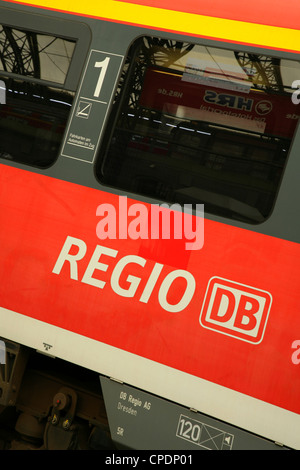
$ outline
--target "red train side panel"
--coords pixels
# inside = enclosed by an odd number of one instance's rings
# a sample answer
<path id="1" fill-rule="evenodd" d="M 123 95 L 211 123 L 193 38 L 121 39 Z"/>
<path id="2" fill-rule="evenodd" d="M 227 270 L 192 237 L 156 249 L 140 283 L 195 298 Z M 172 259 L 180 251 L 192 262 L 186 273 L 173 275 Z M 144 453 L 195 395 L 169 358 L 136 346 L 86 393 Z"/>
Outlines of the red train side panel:
<path id="1" fill-rule="evenodd" d="M 300 412 L 298 394 L 300 378 L 292 359 L 292 346 L 298 326 L 298 269 L 300 258 L 300 248 L 297 244 L 207 220 L 204 227 L 205 239 L 203 249 L 186 251 L 180 258 L 177 240 L 155 240 L 152 255 L 147 240 L 98 240 L 96 230 L 99 219 L 95 213 L 102 200 L 102 192 L 16 169 L 7 167 L 0 173 L 1 183 L 1 226 L 6 228 L 1 234 L 1 264 L 0 295 L 2 307 L 99 341 L 221 385 L 296 413 Z M 118 207 L 118 196 L 105 194 L 105 202 Z M 127 200 L 128 208 L 135 202 Z M 143 204 L 147 210 L 151 206 Z M 277 269 L 274 273 L 274 260 Z"/>

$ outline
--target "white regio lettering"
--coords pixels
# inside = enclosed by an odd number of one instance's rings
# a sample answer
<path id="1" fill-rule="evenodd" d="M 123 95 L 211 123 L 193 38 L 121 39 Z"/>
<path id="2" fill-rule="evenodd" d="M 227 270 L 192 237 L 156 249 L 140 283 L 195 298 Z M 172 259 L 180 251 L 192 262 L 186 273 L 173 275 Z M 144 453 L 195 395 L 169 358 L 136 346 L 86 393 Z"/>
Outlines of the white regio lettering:
<path id="1" fill-rule="evenodd" d="M 159 263 L 155 263 L 148 279 L 144 279 L 142 275 L 140 277 L 130 274 L 127 275 L 126 282 L 129 284 L 127 288 L 120 286 L 120 279 L 125 268 L 130 264 L 134 264 L 144 268 L 149 261 L 137 255 L 126 255 L 119 259 L 113 269 L 110 279 L 110 285 L 112 290 L 118 295 L 124 297 L 133 298 L 136 294 L 139 285 L 144 282 L 142 293 L 138 301 L 144 303 L 148 303 L 159 280 L 160 276 L 163 278 L 158 291 L 158 300 L 161 307 L 168 312 L 176 313 L 185 309 L 192 299 L 196 288 L 196 283 L 194 277 L 190 272 L 183 270 L 175 270 L 168 273 L 164 278 L 162 276 L 164 265 Z M 80 280 L 78 277 L 78 263 L 85 257 L 87 250 L 87 245 L 83 240 L 69 236 L 68 235 L 53 269 L 53 273 L 59 275 L 66 261 L 70 269 L 70 278 L 76 281 Z M 96 277 L 95 271 L 106 272 L 110 264 L 100 261 L 102 256 L 107 256 L 111 258 L 117 258 L 119 251 L 100 245 L 97 244 L 80 282 L 102 289 L 107 286 L 107 282 Z M 183 278 L 186 282 L 186 288 L 180 300 L 175 304 L 170 304 L 167 299 L 169 291 L 174 281 L 179 278 Z"/>
<path id="2" fill-rule="evenodd" d="M 70 278 L 78 281 L 78 274 L 77 261 L 82 259 L 85 256 L 87 249 L 85 242 L 79 239 L 69 236 L 68 236 L 66 240 L 58 258 L 52 272 L 56 274 L 60 274 L 62 268 L 66 260 L 70 263 Z M 74 245 L 78 247 L 78 252 L 73 255 L 69 253 L 71 249 Z"/>
<path id="3" fill-rule="evenodd" d="M 84 274 L 81 282 L 97 287 L 102 289 L 105 286 L 106 282 L 92 277 L 95 270 L 99 270 L 105 272 L 107 271 L 108 265 L 103 263 L 99 261 L 102 254 L 112 257 L 117 257 L 118 251 L 103 246 L 97 245 L 95 249 L 91 259 Z"/>
<path id="4" fill-rule="evenodd" d="M 160 305 L 167 311 L 175 313 L 184 310 L 190 302 L 194 294 L 196 285 L 195 280 L 191 273 L 183 270 L 176 270 L 171 272 L 166 276 L 161 285 L 158 296 Z M 167 302 L 167 295 L 170 288 L 174 280 L 180 277 L 186 279 L 187 283 L 186 289 L 180 301 L 176 304 L 172 305 Z"/>
<path id="5" fill-rule="evenodd" d="M 121 296 L 126 297 L 133 297 L 135 294 L 141 279 L 135 276 L 129 275 L 128 274 L 127 281 L 130 285 L 128 289 L 124 289 L 119 285 L 119 281 L 121 274 L 123 270 L 128 264 L 133 263 L 137 264 L 143 267 L 145 266 L 146 260 L 138 256 L 133 255 L 129 255 L 122 258 L 116 265 L 113 271 L 111 278 L 111 286 L 115 293 Z"/>
<path id="6" fill-rule="evenodd" d="M 163 268 L 163 265 L 159 263 L 156 263 L 153 269 L 145 287 L 141 296 L 139 300 L 144 303 L 147 303 L 150 297 L 155 286 L 159 276 Z"/>

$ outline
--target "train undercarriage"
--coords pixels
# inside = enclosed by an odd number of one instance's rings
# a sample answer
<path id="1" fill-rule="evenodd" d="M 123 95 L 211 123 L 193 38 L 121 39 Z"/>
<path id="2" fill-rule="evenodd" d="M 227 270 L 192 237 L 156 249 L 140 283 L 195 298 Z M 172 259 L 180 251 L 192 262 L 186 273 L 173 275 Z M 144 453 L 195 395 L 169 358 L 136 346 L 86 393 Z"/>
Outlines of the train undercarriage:
<path id="1" fill-rule="evenodd" d="M 115 448 L 111 438 L 98 374 L 83 368 L 35 351 L 11 342 L 6 342 L 6 364 L 0 364 L 0 450 L 110 450 Z"/>

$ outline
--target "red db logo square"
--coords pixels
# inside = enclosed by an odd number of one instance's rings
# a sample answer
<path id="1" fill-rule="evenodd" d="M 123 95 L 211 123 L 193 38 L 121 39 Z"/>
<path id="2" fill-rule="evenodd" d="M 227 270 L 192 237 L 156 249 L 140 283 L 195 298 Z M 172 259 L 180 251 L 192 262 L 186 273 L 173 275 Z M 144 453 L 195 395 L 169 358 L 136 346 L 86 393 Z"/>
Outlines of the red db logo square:
<path id="1" fill-rule="evenodd" d="M 205 296 L 204 302 L 200 316 L 200 323 L 203 327 L 252 343 L 257 344 L 261 342 L 263 337 L 267 322 L 272 300 L 271 295 L 265 291 L 225 279 L 214 277 L 209 281 Z"/>

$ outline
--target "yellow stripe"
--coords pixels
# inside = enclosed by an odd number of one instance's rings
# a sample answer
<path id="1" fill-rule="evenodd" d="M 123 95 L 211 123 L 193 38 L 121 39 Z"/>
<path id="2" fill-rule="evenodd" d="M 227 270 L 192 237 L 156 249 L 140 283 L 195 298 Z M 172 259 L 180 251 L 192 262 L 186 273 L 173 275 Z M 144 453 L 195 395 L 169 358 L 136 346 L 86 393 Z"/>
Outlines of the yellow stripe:
<path id="1" fill-rule="evenodd" d="M 188 13 L 166 10 L 110 0 L 32 0 L 19 0 L 20 3 L 29 3 L 33 5 L 71 12 L 84 15 L 94 16 L 128 23 L 132 23 L 160 29 L 176 31 L 198 36 L 211 37 L 219 38 L 228 41 L 252 44 L 279 49 L 295 51 L 299 51 L 300 39 L 300 30 L 290 29 L 224 19 L 204 16 Z"/>

